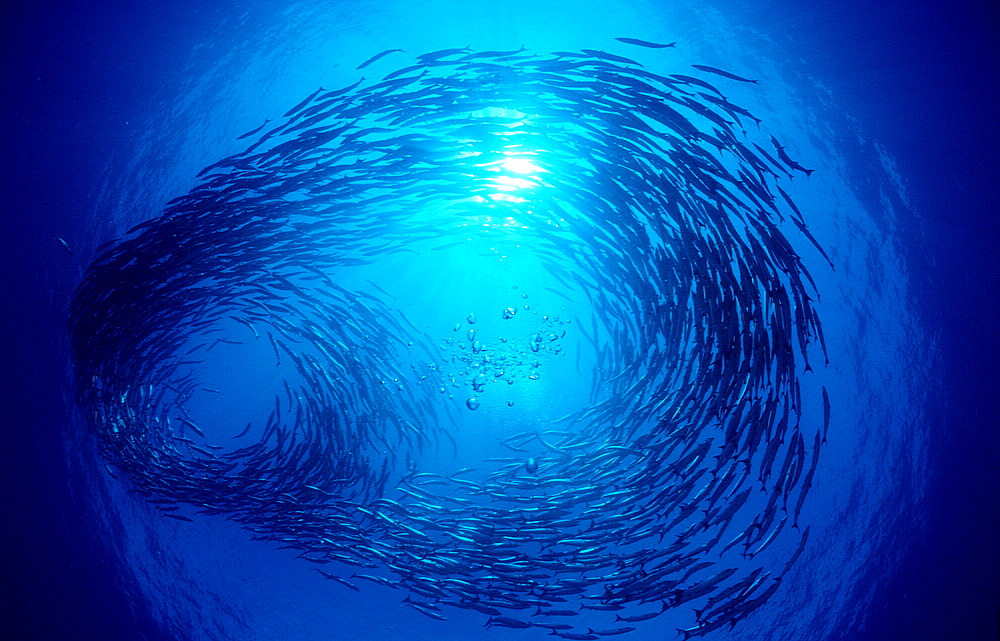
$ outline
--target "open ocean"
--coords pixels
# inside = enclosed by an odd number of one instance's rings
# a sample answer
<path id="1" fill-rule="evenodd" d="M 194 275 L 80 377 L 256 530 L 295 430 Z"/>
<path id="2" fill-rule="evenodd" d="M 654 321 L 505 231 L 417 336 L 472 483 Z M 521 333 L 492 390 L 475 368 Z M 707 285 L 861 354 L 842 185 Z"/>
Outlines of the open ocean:
<path id="1" fill-rule="evenodd" d="M 3 465 L 3 638 L 14 639 L 338 641 L 577 640 L 996 640 L 1000 634 L 1000 308 L 1000 134 L 1000 9 L 988 2 L 507 1 L 41 2 L 0 9 L 3 85 Z"/>

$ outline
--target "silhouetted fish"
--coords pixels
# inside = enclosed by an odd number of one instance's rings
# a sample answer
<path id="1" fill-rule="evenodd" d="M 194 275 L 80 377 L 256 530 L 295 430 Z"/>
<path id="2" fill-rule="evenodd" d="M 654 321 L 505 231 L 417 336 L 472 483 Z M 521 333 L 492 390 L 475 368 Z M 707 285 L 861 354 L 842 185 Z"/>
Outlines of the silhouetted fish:
<path id="1" fill-rule="evenodd" d="M 387 49 L 373 56 L 365 61 L 359 65 L 356 69 L 359 70 L 363 69 L 382 58 L 392 53 L 397 52 L 402 52 L 402 49 Z"/>
<path id="2" fill-rule="evenodd" d="M 691 66 L 702 71 L 715 74 L 726 78 L 742 82 L 758 84 L 758 80 L 750 80 L 723 70 L 710 66 L 694 64 Z"/>
<path id="3" fill-rule="evenodd" d="M 654 49 L 673 47 L 677 44 L 673 42 L 666 44 L 661 44 L 633 38 L 615 38 L 615 40 L 628 44 L 649 48 L 656 48 Z"/>

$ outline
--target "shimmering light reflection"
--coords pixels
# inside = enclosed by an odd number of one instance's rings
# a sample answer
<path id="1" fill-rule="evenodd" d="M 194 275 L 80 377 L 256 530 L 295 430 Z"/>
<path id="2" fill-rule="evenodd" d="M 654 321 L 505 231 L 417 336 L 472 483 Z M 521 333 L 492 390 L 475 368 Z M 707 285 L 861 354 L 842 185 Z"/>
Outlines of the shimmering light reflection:
<path id="1" fill-rule="evenodd" d="M 537 175 L 543 171 L 531 160 L 532 154 L 504 151 L 505 158 L 487 170 L 501 174 L 492 179 L 491 185 L 499 191 L 488 194 L 488 198 L 494 201 L 502 201 L 516 203 L 524 203 L 529 201 L 522 196 L 515 195 L 511 192 L 531 189 L 538 186 Z"/>
<path id="2" fill-rule="evenodd" d="M 507 159 L 502 162 L 501 167 L 505 170 L 515 173 L 522 174 L 534 174 L 541 173 L 542 170 L 537 166 L 528 158 L 523 155 L 517 155 L 509 154 Z"/>

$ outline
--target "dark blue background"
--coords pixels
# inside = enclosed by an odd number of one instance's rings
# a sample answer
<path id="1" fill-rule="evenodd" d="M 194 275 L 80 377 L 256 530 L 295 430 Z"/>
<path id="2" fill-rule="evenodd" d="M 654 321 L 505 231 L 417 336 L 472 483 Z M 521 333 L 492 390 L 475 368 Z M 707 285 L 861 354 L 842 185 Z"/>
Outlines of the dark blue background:
<path id="1" fill-rule="evenodd" d="M 815 76 L 824 80 L 845 110 L 896 159 L 921 220 L 908 221 L 907 230 L 923 239 L 907 246 L 923 248 L 908 257 L 922 316 L 941 346 L 947 397 L 932 418 L 929 526 L 892 583 L 881 586 L 863 639 L 996 639 L 999 612 L 998 585 L 1000 530 L 997 381 L 999 269 L 997 100 L 1000 95 L 1000 20 L 994 2 L 840 2 L 833 6 L 774 1 L 732 7 L 751 22 L 790 39 Z M 75 246 L 77 232 L 93 215 L 94 190 L 107 160 L 131 135 L 124 123 L 141 112 L 164 84 L 172 84 L 192 45 L 207 38 L 223 17 L 240 11 L 236 3 L 169 2 L 165 3 L 104 2 L 87 4 L 50 2 L 2 10 L 0 17 L 3 87 L 1 298 L 3 302 L 2 380 L 3 408 L 3 568 L 9 595 L 2 599 L 4 636 L 22 639 L 157 639 L 140 603 L 131 603 L 107 567 L 95 559 L 94 533 L 73 501 L 64 455 L 65 403 L 69 377 L 65 354 L 65 310 L 77 276 L 74 259 L 53 240 L 59 235 Z"/>

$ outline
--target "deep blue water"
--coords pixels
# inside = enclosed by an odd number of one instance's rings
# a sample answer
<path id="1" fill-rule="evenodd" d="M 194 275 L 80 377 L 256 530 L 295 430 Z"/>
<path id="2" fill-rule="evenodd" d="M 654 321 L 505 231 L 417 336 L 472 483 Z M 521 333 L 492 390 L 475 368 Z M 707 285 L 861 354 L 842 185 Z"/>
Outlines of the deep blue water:
<path id="1" fill-rule="evenodd" d="M 665 72 L 689 73 L 691 63 L 712 65 L 760 78 L 760 86 L 732 90 L 815 174 L 791 183 L 806 221 L 838 266 L 832 271 L 801 239 L 794 241 L 824 298 L 819 310 L 831 349 L 831 366 L 802 382 L 814 394 L 820 382 L 830 388 L 834 411 L 830 438 L 805 512 L 813 530 L 808 549 L 773 600 L 720 638 L 992 639 L 997 637 L 1000 534 L 996 374 L 997 254 L 996 183 L 997 14 L 984 3 L 838 3 L 820 8 L 791 3 L 510 3 L 488 7 L 449 3 L 382 3 L 366 8 L 345 3 L 172 3 L 163 7 L 106 2 L 85 8 L 55 3 L 4 11 L 4 269 L 5 331 L 4 566 L 13 595 L 4 601 L 4 625 L 20 638 L 170 639 L 175 638 L 339 639 L 530 638 L 516 630 L 481 630 L 482 620 L 456 611 L 444 625 L 398 607 L 402 594 L 370 588 L 359 594 L 332 588 L 305 563 L 220 518 L 193 515 L 194 523 L 165 520 L 107 474 L 74 397 L 67 322 L 70 299 L 99 244 L 158 214 L 167 201 L 193 187 L 199 169 L 246 146 L 236 136 L 280 115 L 317 88 L 346 86 L 361 76 L 353 67 L 381 50 L 398 47 L 413 54 L 445 48 L 556 50 L 590 48 L 638 57 Z M 455 290 L 482 295 L 444 298 L 427 323 L 450 331 L 468 307 L 488 309 L 500 284 L 470 275 L 471 259 L 448 276 Z M 544 420 L 573 409 L 580 382 L 564 371 L 564 389 L 518 398 L 517 423 Z M 675 59 L 614 45 L 618 35 L 679 43 Z M 675 628 L 657 620 L 624 638 L 673 638 Z M 557 309 L 562 302 L 539 295 L 537 306 Z M 386 58 L 379 75 L 403 65 Z M 518 281 L 535 279 L 528 264 Z M 408 314 L 428 301 L 403 304 Z"/>

